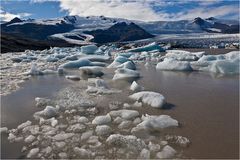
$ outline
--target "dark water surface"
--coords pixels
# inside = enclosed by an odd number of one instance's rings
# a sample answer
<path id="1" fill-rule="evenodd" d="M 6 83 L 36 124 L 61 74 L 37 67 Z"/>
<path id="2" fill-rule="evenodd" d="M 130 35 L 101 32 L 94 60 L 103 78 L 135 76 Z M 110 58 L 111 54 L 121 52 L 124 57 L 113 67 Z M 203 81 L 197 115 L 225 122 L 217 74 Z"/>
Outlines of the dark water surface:
<path id="1" fill-rule="evenodd" d="M 143 109 L 145 113 L 157 115 L 166 114 L 177 120 L 181 123 L 181 127 L 176 129 L 172 130 L 173 134 L 184 136 L 190 139 L 191 145 L 187 148 L 185 148 L 183 156 L 187 158 L 239 158 L 239 110 L 239 76 L 233 76 L 217 77 L 211 74 L 194 72 L 177 72 L 157 71 L 153 68 L 147 69 L 141 65 L 138 67 L 142 77 L 137 81 L 140 85 L 144 86 L 146 90 L 159 92 L 165 96 L 167 102 L 176 107 L 166 110 L 158 110 L 145 105 Z M 63 77 L 53 76 L 43 76 L 34 78 L 24 83 L 23 88 L 9 95 L 1 97 L 1 125 L 10 128 L 15 128 L 23 122 L 33 119 L 33 113 L 41 109 L 35 107 L 34 97 L 44 97 L 51 98 L 55 96 L 59 90 L 72 84 Z M 21 155 L 21 144 L 16 143 L 10 144 L 7 140 L 7 135 L 3 134 L 1 138 L 1 158 L 19 158 Z M 119 100 L 123 102 L 128 101 L 127 96 L 131 93 L 127 90 L 129 83 L 122 82 L 111 82 L 111 86 L 117 87 L 124 90 L 121 97 L 114 95 L 106 98 L 106 106 L 111 99 L 114 100 Z M 109 73 L 104 76 L 104 80 L 112 78 L 112 74 Z"/>

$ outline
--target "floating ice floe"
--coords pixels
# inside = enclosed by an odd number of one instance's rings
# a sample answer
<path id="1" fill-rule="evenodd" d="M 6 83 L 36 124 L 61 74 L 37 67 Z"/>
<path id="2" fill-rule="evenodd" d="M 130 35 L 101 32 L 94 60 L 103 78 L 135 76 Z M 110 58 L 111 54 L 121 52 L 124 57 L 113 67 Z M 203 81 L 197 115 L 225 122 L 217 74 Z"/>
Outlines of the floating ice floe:
<path id="1" fill-rule="evenodd" d="M 151 131 L 158 131 L 165 128 L 172 127 L 177 127 L 178 125 L 178 121 L 174 119 L 167 115 L 153 116 L 149 116 L 147 115 L 142 117 L 142 122 L 137 125 L 136 127 L 132 128 L 131 133 L 138 135 L 139 134 Z"/>
<path id="2" fill-rule="evenodd" d="M 186 61 L 178 61 L 172 58 L 165 58 L 163 62 L 159 62 L 156 67 L 156 69 L 164 70 L 179 71 L 192 71 L 192 66 L 191 68 L 190 62 Z"/>
<path id="3" fill-rule="evenodd" d="M 129 79 L 139 78 L 140 77 L 140 73 L 137 71 L 136 71 L 129 69 L 123 68 L 119 68 L 121 69 L 117 69 L 115 72 L 114 77 L 113 75 L 113 80 L 126 79 L 128 80 Z"/>
<path id="4" fill-rule="evenodd" d="M 95 45 L 85 45 L 87 46 L 82 46 L 81 48 L 81 52 L 84 54 L 93 54 L 97 51 L 98 47 Z"/>
<path id="5" fill-rule="evenodd" d="M 128 50 L 130 52 L 140 52 L 147 51 L 147 52 L 155 50 L 162 52 L 165 51 L 164 49 L 157 44 L 155 43 L 157 42 L 154 42 L 145 46 L 140 47 Z"/>
<path id="6" fill-rule="evenodd" d="M 177 153 L 173 148 L 168 145 L 166 145 L 162 150 L 161 152 L 158 152 L 156 156 L 158 157 L 156 158 L 165 159 L 173 158 L 176 153 Z"/>
<path id="7" fill-rule="evenodd" d="M 130 87 L 130 91 L 131 90 L 135 92 L 138 92 L 144 90 L 144 87 L 141 86 L 136 83 L 136 81 L 133 81 Z"/>
<path id="8" fill-rule="evenodd" d="M 129 61 L 129 59 L 123 56 L 117 56 L 114 60 L 107 68 L 116 68 L 120 65 L 128 61 Z"/>
<path id="9" fill-rule="evenodd" d="M 72 61 L 65 63 L 60 66 L 62 68 L 77 68 L 85 66 L 91 66 L 92 64 L 90 63 L 92 62 L 87 59 L 77 59 L 79 60 Z"/>
<path id="10" fill-rule="evenodd" d="M 109 113 L 111 117 L 120 117 L 127 120 L 133 119 L 139 116 L 139 112 L 135 110 L 128 110 L 124 109 L 122 110 L 110 111 Z"/>
<path id="11" fill-rule="evenodd" d="M 75 81 L 79 81 L 81 78 L 79 76 L 75 75 L 68 75 L 64 77 L 67 79 L 69 79 Z"/>
<path id="12" fill-rule="evenodd" d="M 166 102 L 165 101 L 165 97 L 159 93 L 155 92 L 147 91 L 140 91 L 142 92 L 138 92 L 131 95 L 128 97 L 130 98 L 137 101 L 142 101 L 142 102 L 147 104 L 155 108 L 162 108 Z"/>
<path id="13" fill-rule="evenodd" d="M 205 55 L 202 57 L 196 62 L 191 62 L 191 65 L 194 70 L 200 71 L 204 71 L 216 73 L 221 74 L 239 74 L 240 72 L 240 65 L 239 67 L 240 60 L 239 51 L 233 51 L 226 54 L 220 55 Z"/>
<path id="14" fill-rule="evenodd" d="M 46 106 L 46 108 L 44 110 L 34 113 L 34 117 L 37 119 L 39 119 L 41 117 L 48 119 L 53 117 L 57 116 L 58 112 L 57 108 L 56 108 L 52 106 Z"/>

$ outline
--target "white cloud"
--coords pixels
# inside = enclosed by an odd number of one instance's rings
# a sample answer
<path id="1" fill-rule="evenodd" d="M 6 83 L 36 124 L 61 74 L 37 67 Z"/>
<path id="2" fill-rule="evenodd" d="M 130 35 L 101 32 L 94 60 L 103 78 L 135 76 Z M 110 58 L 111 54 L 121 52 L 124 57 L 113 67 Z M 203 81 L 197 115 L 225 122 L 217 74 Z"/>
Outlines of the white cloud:
<path id="1" fill-rule="evenodd" d="M 72 1 L 66 0 L 60 0 L 60 6 L 63 10 L 67 10 L 68 11 L 70 15 L 91 16 L 97 16 L 102 15 L 110 17 L 124 18 L 136 20 L 141 20 L 148 21 L 159 20 L 161 17 L 161 15 L 155 12 L 150 5 L 151 1 L 145 0 L 130 1 L 116 0 L 70 0 Z"/>
<path id="2" fill-rule="evenodd" d="M 233 15 L 238 15 L 239 13 L 239 7 L 237 6 L 231 5 L 227 5 L 229 6 L 212 7 L 208 8 L 196 8 L 189 10 L 185 12 L 180 12 L 172 16 L 177 20 L 184 19 L 192 19 L 198 17 L 204 18 L 213 17 L 220 17 L 220 18 L 228 15 L 235 14 Z"/>
<path id="3" fill-rule="evenodd" d="M 3 11 L 5 10 L 0 9 L 0 17 L 1 21 L 9 21 L 16 17 L 21 18 L 28 17 L 32 15 L 29 13 L 21 13 L 15 14 L 7 12 Z"/>
<path id="4" fill-rule="evenodd" d="M 217 7 L 213 5 L 221 2 L 221 0 L 187 0 L 175 1 L 161 0 L 163 1 L 157 0 L 70 0 L 60 0 L 60 6 L 62 10 L 68 11 L 70 15 L 89 16 L 96 16 L 103 15 L 109 17 L 124 18 L 134 20 L 150 21 L 163 20 L 173 20 L 192 19 L 198 17 L 206 18 L 211 16 L 218 17 L 233 14 L 238 14 L 238 6 L 233 6 L 229 5 Z M 186 10 L 175 13 L 171 13 L 165 12 L 161 9 L 174 5 L 183 5 L 189 3 L 194 3 L 198 4 L 198 8 L 190 9 Z M 154 10 L 153 7 L 158 8 L 158 12 Z M 40 1 L 45 1 L 43 0 L 37 0 Z"/>

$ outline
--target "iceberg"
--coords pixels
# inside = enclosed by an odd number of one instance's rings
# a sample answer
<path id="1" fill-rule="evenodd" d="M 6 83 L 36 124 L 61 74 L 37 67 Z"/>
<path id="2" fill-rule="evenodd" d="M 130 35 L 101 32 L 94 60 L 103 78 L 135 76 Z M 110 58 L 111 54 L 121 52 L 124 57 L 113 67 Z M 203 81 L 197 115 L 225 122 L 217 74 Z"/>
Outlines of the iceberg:
<path id="1" fill-rule="evenodd" d="M 192 69 L 190 63 L 191 62 L 185 61 L 178 61 L 171 58 L 165 58 L 163 62 L 159 62 L 156 67 L 156 69 L 164 70 L 179 71 L 192 71 Z"/>
<path id="2" fill-rule="evenodd" d="M 144 87 L 141 86 L 136 83 L 136 81 L 133 81 L 130 87 L 130 91 L 131 90 L 135 92 L 138 92 L 144 90 Z"/>
<path id="3" fill-rule="evenodd" d="M 120 65 L 128 61 L 131 61 L 129 59 L 123 56 L 117 56 L 114 60 L 107 68 L 116 68 Z"/>
<path id="4" fill-rule="evenodd" d="M 82 46 L 81 48 L 81 52 L 84 54 L 93 54 L 97 51 L 98 47 L 95 45 L 85 45 L 87 46 Z"/>
<path id="5" fill-rule="evenodd" d="M 166 103 L 165 101 L 165 97 L 159 93 L 148 91 L 140 91 L 142 92 L 138 92 L 131 95 L 128 97 L 130 98 L 137 101 L 142 101 L 142 102 L 147 104 L 151 106 L 151 107 L 158 108 L 162 108 L 165 103 Z"/>
<path id="6" fill-rule="evenodd" d="M 209 71 L 212 72 L 222 74 L 239 74 L 240 72 L 239 73 L 240 68 L 239 63 L 240 63 L 240 59 L 235 59 L 237 60 L 220 60 L 213 62 L 210 66 Z"/>
<path id="7" fill-rule="evenodd" d="M 140 77 L 140 73 L 138 71 L 130 70 L 132 69 L 123 68 L 119 68 L 121 69 L 117 69 L 115 72 L 114 77 L 113 75 L 113 80 L 126 79 L 131 79 L 138 78 Z"/>
<path id="8" fill-rule="evenodd" d="M 174 119 L 167 115 L 154 116 L 150 116 L 148 115 L 146 116 L 142 116 L 142 122 L 137 125 L 136 127 L 132 128 L 131 133 L 135 134 L 136 135 L 146 132 L 153 131 L 160 131 L 162 129 L 170 127 L 177 127 L 179 125 L 177 120 Z"/>
<path id="9" fill-rule="evenodd" d="M 86 59 L 83 58 L 75 61 L 71 61 L 61 65 L 60 68 L 79 68 L 85 66 L 91 66 L 92 64 L 90 63 L 92 62 Z"/>
<path id="10" fill-rule="evenodd" d="M 117 68 L 124 68 L 134 70 L 136 70 L 136 66 L 135 66 L 134 62 L 130 61 L 126 61 L 128 62 L 124 62 L 123 64 L 117 66 Z"/>
<path id="11" fill-rule="evenodd" d="M 162 52 L 166 51 L 155 42 L 152 43 L 145 46 L 140 47 L 131 49 L 126 51 L 131 52 L 142 52 L 147 51 L 147 52 L 155 50 Z"/>

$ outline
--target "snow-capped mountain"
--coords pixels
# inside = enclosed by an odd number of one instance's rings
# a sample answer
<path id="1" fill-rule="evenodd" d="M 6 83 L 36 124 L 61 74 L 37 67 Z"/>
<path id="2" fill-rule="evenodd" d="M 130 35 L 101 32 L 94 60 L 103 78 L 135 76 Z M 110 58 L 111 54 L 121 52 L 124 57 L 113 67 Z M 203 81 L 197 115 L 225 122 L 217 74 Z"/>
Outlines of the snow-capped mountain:
<path id="1" fill-rule="evenodd" d="M 149 22 L 137 21 L 133 21 L 125 19 L 117 18 L 113 18 L 102 16 L 90 16 L 86 17 L 74 16 L 67 16 L 59 18 L 38 20 L 32 19 L 23 20 L 18 18 L 14 18 L 14 19 L 8 22 L 1 24 L 1 34 L 6 35 L 5 38 L 11 37 L 11 39 L 17 38 L 15 39 L 21 38 L 21 41 L 31 41 L 31 39 L 35 40 L 44 41 L 48 41 L 45 43 L 53 42 L 53 47 L 56 42 L 61 44 L 65 43 L 78 45 L 82 45 L 91 43 L 96 42 L 112 42 L 106 39 L 111 36 L 112 40 L 116 41 L 133 40 L 143 39 L 151 37 L 150 35 L 176 34 L 199 33 L 239 33 L 239 21 L 229 20 L 223 20 L 212 17 L 205 19 L 199 17 L 192 20 L 168 21 L 157 21 Z M 116 25 L 124 22 L 127 25 L 123 30 L 122 25 Z M 118 33 L 112 32 L 111 27 L 115 28 Z M 114 38 L 110 34 L 119 34 Z M 134 23 L 134 26 L 129 24 Z M 125 34 L 130 33 L 132 34 Z"/>

